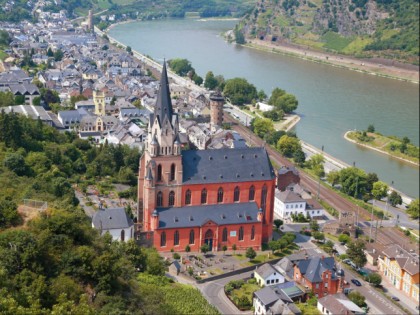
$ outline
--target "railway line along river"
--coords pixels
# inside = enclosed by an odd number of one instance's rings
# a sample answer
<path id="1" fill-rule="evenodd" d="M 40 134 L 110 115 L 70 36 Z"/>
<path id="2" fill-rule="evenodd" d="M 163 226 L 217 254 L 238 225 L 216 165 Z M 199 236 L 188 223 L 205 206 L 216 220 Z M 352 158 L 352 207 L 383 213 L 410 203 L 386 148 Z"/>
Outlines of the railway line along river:
<path id="1" fill-rule="evenodd" d="M 204 77 L 209 70 L 216 75 L 222 74 L 226 79 L 242 76 L 269 95 L 276 86 L 296 95 L 299 101 L 297 112 L 302 118 L 294 129 L 301 139 L 319 148 L 324 147 L 324 151 L 351 165 L 354 164 L 368 172 L 376 172 L 381 180 L 392 183 L 395 188 L 413 197 L 419 197 L 419 168 L 356 145 L 345 140 L 343 136 L 346 131 L 353 129 L 363 130 L 373 123 L 377 131 L 383 134 L 401 137 L 407 136 L 414 144 L 419 145 L 419 85 L 370 75 L 337 68 L 292 57 L 249 48 L 227 43 L 219 34 L 233 28 L 237 21 L 233 20 L 214 20 L 180 19 L 128 23 L 114 26 L 109 32 L 111 37 L 160 62 L 165 58 L 187 58 L 200 76 Z"/>

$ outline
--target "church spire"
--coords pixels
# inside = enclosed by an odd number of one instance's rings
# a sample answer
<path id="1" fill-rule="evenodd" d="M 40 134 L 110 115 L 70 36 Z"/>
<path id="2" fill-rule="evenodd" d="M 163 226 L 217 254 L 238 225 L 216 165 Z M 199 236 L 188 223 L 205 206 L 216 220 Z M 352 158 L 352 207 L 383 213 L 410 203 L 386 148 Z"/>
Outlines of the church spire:
<path id="1" fill-rule="evenodd" d="M 157 101 L 155 107 L 154 113 L 155 117 L 159 117 L 160 122 L 162 125 L 166 116 L 171 124 L 172 120 L 173 111 L 170 94 L 169 83 L 166 66 L 166 61 L 164 61 L 163 66 L 160 83 L 160 87 L 158 92 Z"/>

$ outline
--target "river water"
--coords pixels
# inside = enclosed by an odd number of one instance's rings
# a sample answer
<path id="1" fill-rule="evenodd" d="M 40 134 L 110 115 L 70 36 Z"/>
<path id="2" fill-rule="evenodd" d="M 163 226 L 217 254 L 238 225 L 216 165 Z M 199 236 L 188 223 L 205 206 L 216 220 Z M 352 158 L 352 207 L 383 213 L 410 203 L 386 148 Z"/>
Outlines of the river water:
<path id="1" fill-rule="evenodd" d="M 243 47 L 225 42 L 219 33 L 233 28 L 237 21 L 231 20 L 208 20 L 182 19 L 139 22 L 117 25 L 110 30 L 111 36 L 138 51 L 160 62 L 164 59 L 183 58 L 190 60 L 197 73 L 204 78 L 207 71 L 212 71 L 216 75 L 221 74 L 227 79 L 241 76 L 269 95 L 276 86 L 298 96 L 299 106 L 296 112 L 302 117 L 295 129 L 301 139 L 319 148 L 323 146 L 325 151 L 349 164 L 354 164 L 368 172 L 376 172 L 381 180 L 392 183 L 394 187 L 413 197 L 419 197 L 419 168 L 347 142 L 342 136 L 349 129 L 366 129 L 369 124 L 374 124 L 377 131 L 385 135 L 408 136 L 413 143 L 419 145 L 419 85 L 393 80 L 341 69 L 300 59 Z"/>

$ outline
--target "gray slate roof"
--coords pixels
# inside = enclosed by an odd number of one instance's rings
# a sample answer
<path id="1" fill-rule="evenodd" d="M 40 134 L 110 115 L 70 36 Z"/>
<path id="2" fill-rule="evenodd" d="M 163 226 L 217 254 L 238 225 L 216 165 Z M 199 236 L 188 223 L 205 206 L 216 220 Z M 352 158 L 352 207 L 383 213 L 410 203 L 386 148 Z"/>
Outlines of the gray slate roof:
<path id="1" fill-rule="evenodd" d="M 270 306 L 280 299 L 280 297 L 276 294 L 274 290 L 268 286 L 267 286 L 255 292 L 254 293 L 255 296 L 261 301 L 263 305 L 268 306 Z"/>
<path id="2" fill-rule="evenodd" d="M 267 278 L 269 276 L 274 273 L 279 273 L 273 266 L 268 263 L 266 263 L 260 266 L 256 269 L 255 273 L 259 274 L 263 279 Z"/>
<path id="3" fill-rule="evenodd" d="M 263 148 L 240 148 L 236 149 L 202 150 L 197 151 L 189 150 L 182 152 L 183 174 L 183 182 L 189 184 L 225 183 L 230 182 L 239 182 L 269 180 L 274 178 L 274 171 L 265 149 Z"/>
<path id="4" fill-rule="evenodd" d="M 94 215 L 92 221 L 93 226 L 97 229 L 101 230 L 120 229 L 125 229 L 131 227 L 133 223 L 132 219 L 127 215 L 124 208 L 115 208 L 113 209 L 108 209 L 98 210 Z"/>
<path id="5" fill-rule="evenodd" d="M 297 265 L 300 271 L 305 277 L 307 280 L 313 283 L 317 283 L 322 281 L 322 273 L 328 270 L 332 270 L 332 279 L 336 279 L 335 265 L 335 261 L 333 257 L 324 257 L 326 258 L 318 257 L 314 257 L 314 258 L 302 260 L 297 263 Z"/>
<path id="6" fill-rule="evenodd" d="M 210 205 L 192 206 L 177 208 L 161 208 L 157 209 L 159 216 L 159 228 L 172 228 L 195 227 L 200 227 L 210 220 L 219 225 L 236 224 L 242 224 L 257 223 L 258 208 L 256 202 L 247 202 L 245 203 L 223 204 Z"/>

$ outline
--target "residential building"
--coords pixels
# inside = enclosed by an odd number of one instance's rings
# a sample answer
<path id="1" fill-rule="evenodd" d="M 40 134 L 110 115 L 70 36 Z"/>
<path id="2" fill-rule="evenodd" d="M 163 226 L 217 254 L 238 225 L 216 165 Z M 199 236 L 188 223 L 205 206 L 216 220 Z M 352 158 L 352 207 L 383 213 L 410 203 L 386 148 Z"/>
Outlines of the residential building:
<path id="1" fill-rule="evenodd" d="M 336 267 L 335 261 L 333 257 L 325 257 L 314 257 L 310 259 L 300 260 L 294 267 L 294 281 L 304 286 L 309 290 L 313 292 L 317 298 L 321 298 L 327 295 L 343 292 L 345 286 L 344 279 L 344 271 Z"/>
<path id="2" fill-rule="evenodd" d="M 254 314 L 259 315 L 267 315 L 265 314 L 274 315 L 291 315 L 293 314 L 300 315 L 301 311 L 297 308 L 292 299 L 285 293 L 283 289 L 275 287 L 265 287 L 253 293 L 253 300 Z M 293 287 L 295 283 L 288 283 Z M 302 294 L 304 293 L 299 290 Z"/>
<path id="3" fill-rule="evenodd" d="M 363 315 L 367 313 L 354 303 L 347 298 L 344 294 L 336 294 L 334 295 L 328 295 L 324 297 L 319 299 L 317 303 L 317 308 L 322 314 L 327 315 Z"/>
<path id="4" fill-rule="evenodd" d="M 192 251 L 198 251 L 203 244 L 207 244 L 211 250 L 218 251 L 225 245 L 230 249 L 234 243 L 239 250 L 251 247 L 260 250 L 262 242 L 271 240 L 272 232 L 275 180 L 274 171 L 264 148 L 253 148 L 206 150 L 181 150 L 181 145 L 178 114 L 173 111 L 166 68 L 164 63 L 159 91 L 154 111 L 149 117 L 148 136 L 145 150 L 140 160 L 139 170 L 138 199 L 139 218 L 141 218 L 142 231 L 141 236 L 151 239 L 158 251 L 183 251 L 188 244 Z"/>
<path id="5" fill-rule="evenodd" d="M 283 191 L 276 190 L 275 195 L 275 200 L 274 211 L 275 215 L 281 219 L 291 219 L 292 216 L 301 214 L 305 217 L 315 218 L 318 217 L 323 217 L 324 213 L 324 209 L 319 203 L 319 202 L 313 199 L 305 199 L 299 194 L 293 191 L 287 189 Z"/>
<path id="6" fill-rule="evenodd" d="M 127 241 L 133 238 L 134 234 L 134 224 L 132 220 L 126 212 L 124 208 L 115 208 L 113 209 L 99 209 L 94 215 L 92 219 L 92 227 L 98 229 L 101 235 L 103 235 L 108 232 L 112 237 L 113 240 L 118 241 Z"/>
<path id="7" fill-rule="evenodd" d="M 271 265 L 267 263 L 260 266 L 254 271 L 254 277 L 259 285 L 262 286 L 268 286 L 278 284 L 280 283 L 284 283 L 285 279 L 283 275 Z"/>
<path id="8" fill-rule="evenodd" d="M 287 190 L 286 189 L 286 187 L 292 184 L 300 184 L 300 177 L 299 172 L 296 168 L 292 166 L 292 167 L 283 166 L 278 170 L 277 175 L 277 188 L 281 191 Z"/>
<path id="9" fill-rule="evenodd" d="M 379 269 L 385 277 L 387 281 L 397 289 L 402 291 L 414 301 L 417 303 L 419 302 L 419 284 L 420 280 L 419 257 L 416 253 L 407 251 L 398 245 L 392 245 L 382 251 L 382 255 L 378 256 L 378 261 Z"/>

